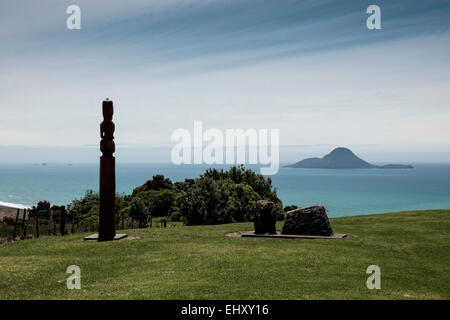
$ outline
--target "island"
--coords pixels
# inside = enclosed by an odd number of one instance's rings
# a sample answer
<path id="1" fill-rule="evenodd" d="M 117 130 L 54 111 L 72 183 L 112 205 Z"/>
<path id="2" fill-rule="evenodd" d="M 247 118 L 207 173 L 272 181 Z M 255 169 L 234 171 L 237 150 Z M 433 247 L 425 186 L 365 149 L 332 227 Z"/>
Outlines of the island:
<path id="1" fill-rule="evenodd" d="M 321 158 L 314 157 L 305 159 L 293 164 L 284 166 L 290 168 L 312 168 L 335 169 L 359 169 L 364 168 L 399 169 L 410 169 L 414 167 L 410 165 L 398 164 L 390 164 L 379 166 L 370 163 L 363 160 L 354 154 L 350 149 L 342 147 L 336 148 L 328 154 Z"/>

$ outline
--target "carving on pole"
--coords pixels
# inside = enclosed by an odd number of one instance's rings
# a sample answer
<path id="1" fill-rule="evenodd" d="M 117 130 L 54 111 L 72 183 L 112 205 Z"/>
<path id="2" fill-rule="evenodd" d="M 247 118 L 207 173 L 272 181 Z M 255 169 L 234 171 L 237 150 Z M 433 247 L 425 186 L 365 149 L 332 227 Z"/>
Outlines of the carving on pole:
<path id="1" fill-rule="evenodd" d="M 115 127 L 113 120 L 113 102 L 108 99 L 104 100 L 102 105 L 103 121 L 100 125 L 100 138 L 101 136 L 100 149 L 102 155 L 100 158 L 100 174 L 99 195 L 100 199 L 99 208 L 99 220 L 98 235 L 96 234 L 85 238 L 85 240 L 96 240 L 101 241 L 114 240 L 118 240 L 126 237 L 126 234 L 122 234 L 116 235 L 115 212 L 115 193 L 116 189 L 115 172 L 115 158 L 113 155 L 115 151 L 114 135 Z"/>
<path id="2" fill-rule="evenodd" d="M 114 135 L 115 127 L 113 120 L 113 102 L 109 100 L 104 100 L 102 108 L 104 119 L 100 126 L 100 138 L 101 136 L 100 148 L 102 155 L 100 158 L 100 194 L 99 217 L 99 240 L 111 240 L 116 236 L 115 224 L 115 158 L 113 154 L 115 151 Z"/>

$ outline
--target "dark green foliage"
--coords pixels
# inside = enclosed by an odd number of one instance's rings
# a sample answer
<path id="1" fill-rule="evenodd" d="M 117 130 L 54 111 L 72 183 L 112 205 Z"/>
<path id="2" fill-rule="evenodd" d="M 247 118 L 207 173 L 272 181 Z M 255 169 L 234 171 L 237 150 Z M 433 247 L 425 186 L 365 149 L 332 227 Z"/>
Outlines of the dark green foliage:
<path id="1" fill-rule="evenodd" d="M 50 203 L 48 201 L 44 200 L 45 201 L 39 201 L 37 205 L 37 210 L 40 211 L 49 211 L 50 209 Z"/>
<path id="2" fill-rule="evenodd" d="M 136 187 L 131 195 L 116 195 L 116 209 L 115 213 L 117 229 L 133 226 L 133 221 L 138 221 L 140 227 L 146 227 L 153 217 L 159 217 L 166 218 L 171 221 L 182 221 L 188 225 L 217 224 L 252 221 L 256 201 L 263 199 L 273 201 L 278 209 L 277 218 L 283 221 L 284 215 L 281 202 L 272 186 L 272 180 L 242 166 L 231 167 L 228 171 L 213 169 L 209 169 L 197 179 L 187 179 L 183 182 L 172 183 L 172 181 L 162 175 L 155 175 L 143 185 Z M 65 223 L 70 224 L 67 230 L 71 232 L 82 231 L 95 231 L 98 225 L 99 194 L 89 189 L 83 198 L 72 201 L 65 212 Z M 50 208 L 50 203 L 43 201 L 38 204 L 35 211 L 40 213 L 38 218 L 45 217 L 52 222 L 54 233 L 56 226 L 61 220 L 61 214 L 63 207 L 54 206 Z"/>
<path id="3" fill-rule="evenodd" d="M 289 205 L 285 207 L 284 206 L 284 210 L 287 214 L 287 212 L 298 208 L 298 206 L 296 205 Z"/>
<path id="4" fill-rule="evenodd" d="M 169 216 L 169 221 L 173 222 L 177 222 L 181 221 L 181 219 L 182 217 L 180 212 L 178 211 L 173 211 Z"/>
<path id="5" fill-rule="evenodd" d="M 185 192 L 180 195 L 177 202 L 185 224 L 190 225 L 217 224 L 228 223 L 232 222 L 232 214 L 231 210 L 232 204 L 231 197 L 231 189 L 230 182 L 226 180 L 215 180 L 209 177 L 204 177 L 199 179 Z"/>
<path id="6" fill-rule="evenodd" d="M 281 200 L 277 197 L 276 190 L 272 190 L 272 180 L 260 174 L 259 175 L 241 165 L 232 167 L 227 171 L 214 169 L 214 168 L 206 170 L 204 174 L 194 181 L 185 182 L 186 191 L 182 192 L 178 198 L 177 205 L 180 213 L 185 224 L 189 225 L 208 224 L 215 224 L 237 222 L 252 221 L 253 217 L 253 211 L 257 200 L 263 199 L 273 201 L 277 207 L 277 218 L 283 221 L 284 217 Z"/>
<path id="7" fill-rule="evenodd" d="M 173 185 L 170 179 L 166 177 L 165 179 L 163 175 L 153 175 L 152 180 L 148 180 L 144 185 L 138 187 L 133 190 L 133 196 L 144 191 L 154 190 L 158 191 L 164 189 L 172 189 Z"/>
<path id="8" fill-rule="evenodd" d="M 276 217 L 277 221 L 283 221 L 285 218 L 285 213 L 282 207 L 282 205 L 281 201 L 279 202 L 277 202 L 277 210 Z"/>
<path id="9" fill-rule="evenodd" d="M 91 190 L 87 190 L 84 197 L 78 200 L 75 200 L 68 206 L 69 210 L 68 217 L 72 223 L 76 225 L 88 226 L 96 225 L 98 222 L 98 215 L 99 197 L 98 193 Z"/>
<path id="10" fill-rule="evenodd" d="M 244 183 L 234 184 L 232 187 L 231 200 L 231 207 L 233 222 L 238 222 L 253 221 L 253 213 L 256 202 L 261 198 L 252 188 L 252 187 Z"/>
<path id="11" fill-rule="evenodd" d="M 65 231 L 66 217 L 67 218 L 66 214 L 66 210 L 65 206 L 59 206 L 53 205 L 50 209 L 50 217 L 53 223 L 53 234 L 56 235 L 56 228 L 58 224 L 59 226 L 59 233 L 63 236 L 66 232 Z"/>
<path id="12" fill-rule="evenodd" d="M 244 169 L 246 168 L 242 165 L 231 167 L 228 171 L 220 170 L 214 169 L 216 168 L 207 169 L 201 178 L 209 177 L 215 180 L 230 180 L 236 184 L 244 183 L 248 185 L 263 199 L 270 200 L 276 202 L 279 200 L 276 194 L 276 189 L 272 190 L 272 182 L 271 178 L 265 178 L 263 175 L 255 173 L 255 172 L 249 169 Z"/>
<path id="13" fill-rule="evenodd" d="M 139 223 L 139 227 L 142 228 L 147 226 L 147 222 L 149 221 L 150 217 L 149 211 L 147 207 L 142 200 L 136 197 L 131 201 L 130 206 L 130 216 L 134 219 L 136 219 Z"/>
<path id="14" fill-rule="evenodd" d="M 185 181 L 183 182 L 178 182 L 174 183 L 174 188 L 177 193 L 179 193 L 183 191 L 187 191 L 195 182 L 195 180 L 193 179 L 185 179 Z"/>
<path id="15" fill-rule="evenodd" d="M 45 201 L 39 201 L 37 205 L 36 211 L 36 215 L 39 215 L 39 219 L 45 219 L 47 222 L 50 218 L 51 214 L 50 210 L 50 206 L 51 206 L 49 202 L 44 200 Z"/>
<path id="16" fill-rule="evenodd" d="M 152 217 L 167 217 L 169 214 L 175 203 L 177 196 L 176 192 L 171 190 L 165 190 L 157 191 L 153 190 L 149 191 L 150 195 L 149 196 L 149 205 L 148 207 L 151 213 Z"/>
<path id="17" fill-rule="evenodd" d="M 62 216 L 65 214 L 65 206 L 59 206 L 53 205 L 50 209 L 50 214 L 51 218 L 55 223 L 59 224 L 61 221 Z"/>

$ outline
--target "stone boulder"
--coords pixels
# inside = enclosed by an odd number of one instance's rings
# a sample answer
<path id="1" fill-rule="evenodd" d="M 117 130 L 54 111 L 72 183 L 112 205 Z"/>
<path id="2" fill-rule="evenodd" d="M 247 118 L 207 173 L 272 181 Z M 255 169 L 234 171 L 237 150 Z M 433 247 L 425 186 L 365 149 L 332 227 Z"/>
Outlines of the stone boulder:
<path id="1" fill-rule="evenodd" d="M 275 203 L 267 200 L 259 200 L 256 204 L 254 215 L 254 220 L 255 234 L 276 234 L 276 215 L 277 209 Z"/>
<path id="2" fill-rule="evenodd" d="M 286 216 L 284 224 L 281 231 L 282 234 L 305 235 L 328 236 L 332 236 L 333 232 L 329 220 L 327 216 L 325 207 L 321 205 L 315 205 L 308 207 L 300 208 L 289 211 Z"/>

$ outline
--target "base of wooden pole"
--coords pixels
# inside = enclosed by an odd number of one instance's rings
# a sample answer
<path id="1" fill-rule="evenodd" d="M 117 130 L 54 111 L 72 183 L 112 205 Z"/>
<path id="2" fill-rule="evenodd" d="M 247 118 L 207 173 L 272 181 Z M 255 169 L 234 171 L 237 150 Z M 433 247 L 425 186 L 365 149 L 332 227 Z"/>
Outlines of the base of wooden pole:
<path id="1" fill-rule="evenodd" d="M 97 234 L 93 234 L 84 238 L 85 241 L 106 241 L 121 240 L 126 238 L 129 236 L 126 234 L 117 234 L 112 238 L 99 238 L 99 235 Z"/>

